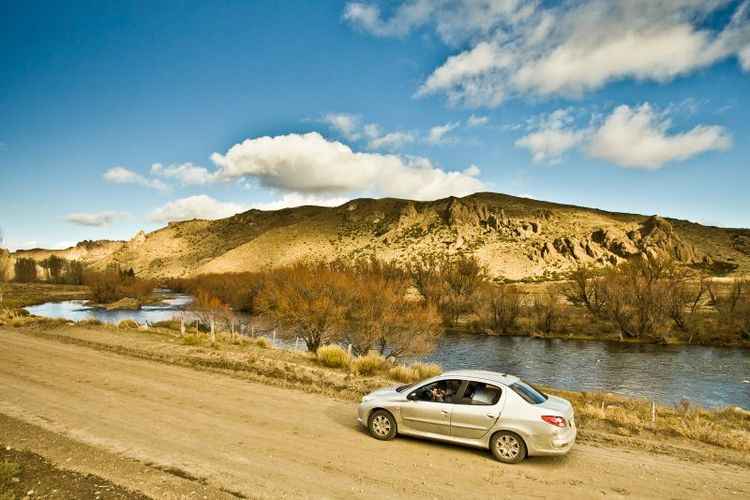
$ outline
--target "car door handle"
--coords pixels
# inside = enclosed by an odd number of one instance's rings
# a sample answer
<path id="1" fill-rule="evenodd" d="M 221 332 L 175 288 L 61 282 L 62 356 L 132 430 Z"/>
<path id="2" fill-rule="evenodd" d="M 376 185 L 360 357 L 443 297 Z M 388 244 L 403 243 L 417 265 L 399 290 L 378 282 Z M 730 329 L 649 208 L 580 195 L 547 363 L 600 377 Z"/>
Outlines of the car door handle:
<path id="1" fill-rule="evenodd" d="M 444 415 L 448 415 L 449 412 L 447 410 L 443 410 L 440 412 Z"/>
<path id="2" fill-rule="evenodd" d="M 497 418 L 497 415 L 489 413 L 485 415 L 488 416 L 486 417 L 493 419 Z"/>

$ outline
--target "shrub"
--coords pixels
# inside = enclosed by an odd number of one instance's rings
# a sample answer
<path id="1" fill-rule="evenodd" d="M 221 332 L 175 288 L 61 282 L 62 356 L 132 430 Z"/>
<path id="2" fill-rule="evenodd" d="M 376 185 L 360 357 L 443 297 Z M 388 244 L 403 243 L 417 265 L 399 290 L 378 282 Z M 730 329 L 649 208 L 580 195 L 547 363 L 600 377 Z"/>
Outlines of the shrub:
<path id="1" fill-rule="evenodd" d="M 97 319 L 87 319 L 79 321 L 78 320 L 78 325 L 83 326 L 103 326 L 104 324 L 103 322 Z"/>
<path id="2" fill-rule="evenodd" d="M 260 337 L 256 337 L 252 339 L 252 342 L 258 347 L 265 349 L 269 349 L 273 348 L 273 345 L 271 340 L 267 337 L 262 336 Z"/>
<path id="3" fill-rule="evenodd" d="M 389 370 L 388 374 L 389 378 L 400 382 L 407 383 L 411 383 L 416 381 L 420 379 L 419 374 L 416 369 L 405 366 L 395 366 Z"/>
<path id="4" fill-rule="evenodd" d="M 166 320 L 155 322 L 150 326 L 157 328 L 161 328 L 179 331 L 181 330 L 181 324 L 180 320 L 170 319 L 171 320 Z"/>
<path id="5" fill-rule="evenodd" d="M 353 359 L 350 364 L 351 371 L 356 375 L 361 376 L 371 376 L 384 369 L 390 365 L 386 359 L 378 354 L 371 353 L 364 356 L 360 356 Z"/>
<path id="6" fill-rule="evenodd" d="M 411 365 L 411 368 L 415 370 L 418 375 L 420 380 L 425 379 L 439 375 L 442 373 L 442 369 L 439 364 L 429 363 L 424 363 L 418 362 Z"/>
<path id="7" fill-rule="evenodd" d="M 139 323 L 133 320 L 127 319 L 119 322 L 117 326 L 121 329 L 136 329 L 140 327 Z"/>
<path id="8" fill-rule="evenodd" d="M 344 368 L 349 366 L 351 362 L 351 357 L 340 345 L 325 345 L 317 349 L 317 360 L 324 366 L 332 368 Z"/>
<path id="9" fill-rule="evenodd" d="M 12 478 L 18 475 L 21 471 L 21 467 L 17 463 L 8 461 L 9 460 L 3 460 L 0 464 L 0 487 L 10 482 Z"/>
<path id="10" fill-rule="evenodd" d="M 185 345 L 193 346 L 197 345 L 201 345 L 203 340 L 201 336 L 197 334 L 188 334 L 183 337 L 182 338 L 182 343 Z"/>

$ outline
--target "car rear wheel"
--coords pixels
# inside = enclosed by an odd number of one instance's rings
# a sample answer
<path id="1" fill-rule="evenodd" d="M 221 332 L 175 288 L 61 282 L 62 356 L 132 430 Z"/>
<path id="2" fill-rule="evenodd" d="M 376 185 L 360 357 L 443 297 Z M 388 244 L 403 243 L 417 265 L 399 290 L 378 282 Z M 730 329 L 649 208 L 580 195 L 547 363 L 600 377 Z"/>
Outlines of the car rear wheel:
<path id="1" fill-rule="evenodd" d="M 524 441 L 516 434 L 511 432 L 504 431 L 494 434 L 490 441 L 490 448 L 495 458 L 504 463 L 514 464 L 522 461 L 526 457 L 527 451 Z"/>
<path id="2" fill-rule="evenodd" d="M 388 411 L 382 410 L 376 410 L 371 415 L 368 422 L 368 429 L 370 434 L 377 439 L 382 440 L 389 440 L 394 438 L 397 430 L 396 426 L 396 422 L 393 416 Z"/>

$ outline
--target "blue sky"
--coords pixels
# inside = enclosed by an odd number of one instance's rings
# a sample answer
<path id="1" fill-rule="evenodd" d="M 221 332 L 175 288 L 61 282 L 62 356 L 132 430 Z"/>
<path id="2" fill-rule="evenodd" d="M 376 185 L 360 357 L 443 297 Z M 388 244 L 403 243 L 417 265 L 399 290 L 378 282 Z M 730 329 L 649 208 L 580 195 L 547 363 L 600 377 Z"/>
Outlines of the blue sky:
<path id="1" fill-rule="evenodd" d="M 253 207 L 267 209 L 304 203 L 333 205 L 358 196 L 394 196 L 424 200 L 488 190 L 612 210 L 664 215 L 729 227 L 750 227 L 750 128 L 747 98 L 750 94 L 750 8 L 745 1 L 718 0 L 524 2 L 520 0 L 460 0 L 268 2 L 4 2 L 0 9 L 0 223 L 9 248 L 66 246 L 82 239 L 128 239 L 140 229 L 153 230 L 169 221 L 195 217 L 217 218 Z"/>

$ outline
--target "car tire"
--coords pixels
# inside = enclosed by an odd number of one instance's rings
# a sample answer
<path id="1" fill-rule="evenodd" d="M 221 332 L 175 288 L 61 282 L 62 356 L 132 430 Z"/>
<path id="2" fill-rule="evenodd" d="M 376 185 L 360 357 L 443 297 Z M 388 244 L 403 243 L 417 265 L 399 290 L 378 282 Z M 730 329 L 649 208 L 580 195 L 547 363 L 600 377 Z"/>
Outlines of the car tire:
<path id="1" fill-rule="evenodd" d="M 499 461 L 504 463 L 513 464 L 519 463 L 525 459 L 527 454 L 527 449 L 524 440 L 518 435 L 512 432 L 505 431 L 495 433 L 490 440 L 490 449 L 494 457 Z"/>
<path id="2" fill-rule="evenodd" d="M 371 436 L 379 440 L 391 440 L 397 435 L 397 425 L 395 419 L 391 413 L 385 410 L 375 410 L 370 416 L 368 420 L 368 429 Z"/>

